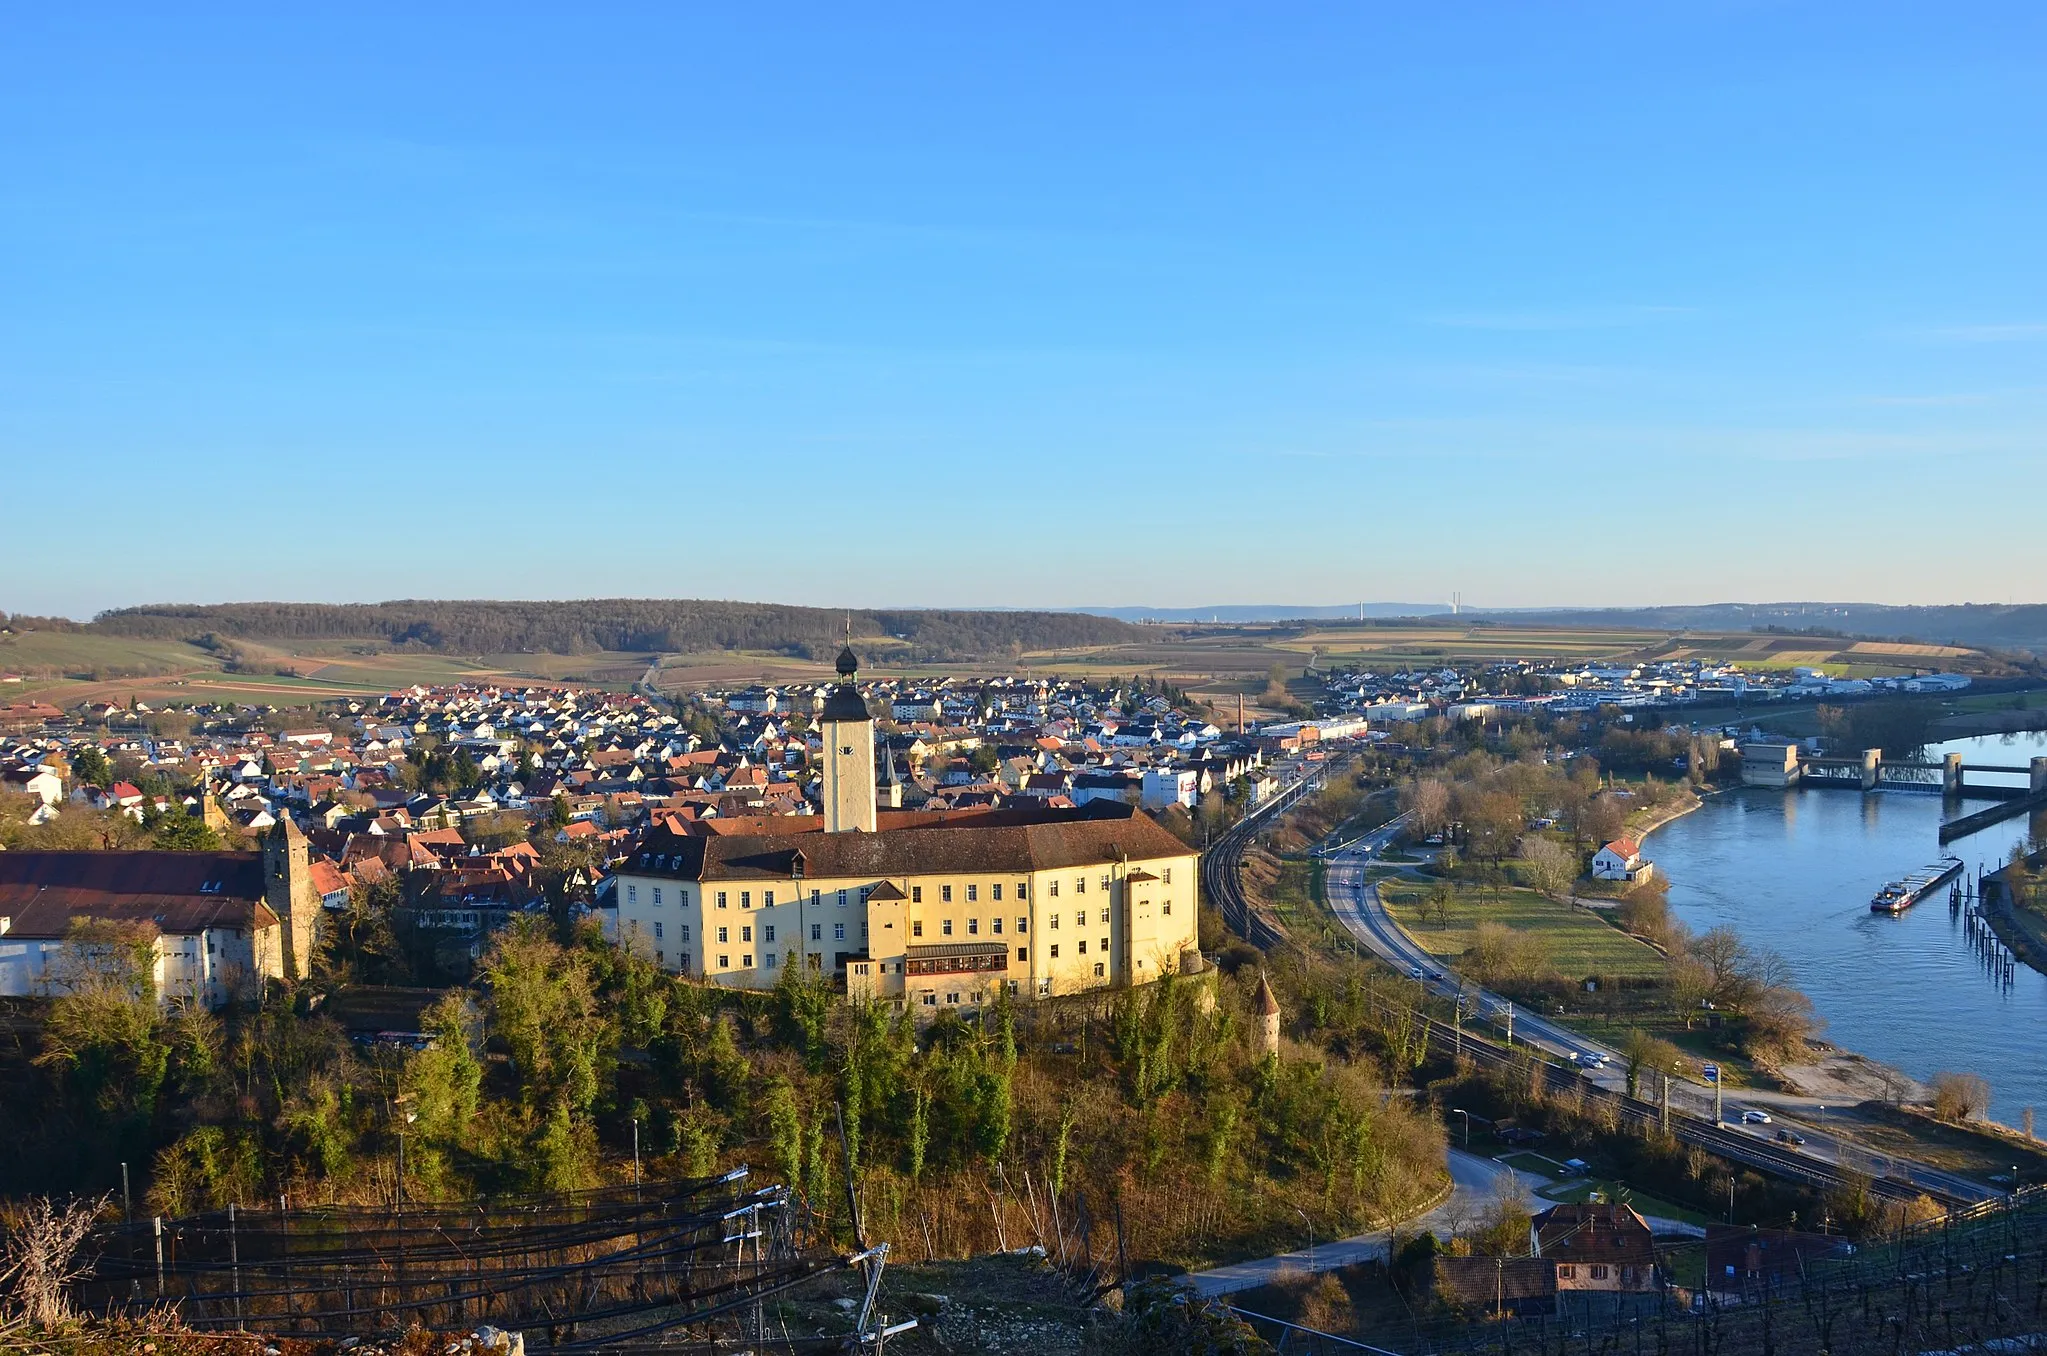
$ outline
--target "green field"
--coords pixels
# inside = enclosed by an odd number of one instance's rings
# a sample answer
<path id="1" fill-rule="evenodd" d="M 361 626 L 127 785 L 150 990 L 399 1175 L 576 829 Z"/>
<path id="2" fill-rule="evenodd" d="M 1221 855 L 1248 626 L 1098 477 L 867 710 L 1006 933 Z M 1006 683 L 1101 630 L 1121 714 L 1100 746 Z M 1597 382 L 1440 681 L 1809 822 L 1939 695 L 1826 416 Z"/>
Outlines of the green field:
<path id="1" fill-rule="evenodd" d="M 1564 976 L 1604 975 L 1614 978 L 1659 978 L 1664 972 L 1664 959 L 1652 947 L 1619 931 L 1588 910 L 1555 902 L 1527 889 L 1512 886 L 1496 893 L 1467 886 L 1455 886 L 1445 920 L 1422 917 L 1422 887 L 1412 884 L 1387 884 L 1380 891 L 1395 919 L 1427 950 L 1454 966 L 1471 946 L 1477 925 L 1488 921 L 1539 938 L 1548 964 Z"/>

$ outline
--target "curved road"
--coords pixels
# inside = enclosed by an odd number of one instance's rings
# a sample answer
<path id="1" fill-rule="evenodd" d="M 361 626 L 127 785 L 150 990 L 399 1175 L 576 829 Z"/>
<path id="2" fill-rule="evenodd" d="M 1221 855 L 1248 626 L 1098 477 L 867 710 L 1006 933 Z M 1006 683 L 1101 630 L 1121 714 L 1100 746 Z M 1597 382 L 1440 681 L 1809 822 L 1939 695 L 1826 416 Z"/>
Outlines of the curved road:
<path id="1" fill-rule="evenodd" d="M 1617 1053 L 1589 1038 L 1457 978 L 1407 933 L 1386 911 L 1376 883 L 1367 878 L 1367 867 L 1401 831 L 1404 821 L 1399 819 L 1326 855 L 1325 887 L 1331 911 L 1362 944 L 1404 973 L 1420 972 L 1425 988 L 1452 1004 L 1462 1000 L 1466 1013 L 1505 1034 L 1511 1014 L 1512 1041 L 1532 1046 L 1568 1064 L 1577 1061 L 1588 1080 L 1615 1091 L 1625 1090 L 1624 1064 Z M 1884 1155 L 1811 1123 L 1805 1118 L 1821 1105 L 1819 1099 L 1789 1094 L 1743 1090 L 1738 1101 L 1723 1101 L 1726 1130 L 1750 1134 L 1775 1150 L 1775 1120 L 1752 1130 L 1740 1120 L 1744 1111 L 1795 1116 L 1805 1143 L 1799 1151 L 1824 1164 L 1849 1167 L 1876 1177 L 1892 1175 L 1944 1196 L 1970 1201 L 1994 1199 L 2001 1193 L 1984 1184 L 1920 1163 Z M 1672 1082 L 1671 1111 L 1711 1123 L 1714 1113 L 1712 1096 L 1702 1084 Z M 1605 1067 L 1585 1067 L 1601 1055 L 1608 1061 Z"/>

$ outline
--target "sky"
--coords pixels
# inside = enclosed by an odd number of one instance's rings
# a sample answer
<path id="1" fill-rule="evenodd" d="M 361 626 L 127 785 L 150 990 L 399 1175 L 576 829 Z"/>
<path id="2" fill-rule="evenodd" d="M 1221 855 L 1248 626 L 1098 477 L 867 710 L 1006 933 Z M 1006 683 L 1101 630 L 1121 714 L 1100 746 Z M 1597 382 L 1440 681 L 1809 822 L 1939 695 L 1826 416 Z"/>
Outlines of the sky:
<path id="1" fill-rule="evenodd" d="M 1476 608 L 1789 599 L 2005 602 L 2047 599 L 2047 5 L 1837 3 L 963 5 L 43 5 L 0 1 L 0 608 L 77 616 L 136 602 L 431 597 L 715 596 L 827 605 L 1187 605 L 1448 599 Z"/>

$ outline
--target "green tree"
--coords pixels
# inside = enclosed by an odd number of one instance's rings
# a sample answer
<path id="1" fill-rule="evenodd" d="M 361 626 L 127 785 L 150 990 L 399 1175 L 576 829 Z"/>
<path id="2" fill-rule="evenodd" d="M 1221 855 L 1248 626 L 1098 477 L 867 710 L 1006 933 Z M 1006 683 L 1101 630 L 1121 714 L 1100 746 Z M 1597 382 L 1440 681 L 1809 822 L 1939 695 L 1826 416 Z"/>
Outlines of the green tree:
<path id="1" fill-rule="evenodd" d="M 86 744 L 79 747 L 71 756 L 73 778 L 77 783 L 103 788 L 110 786 L 113 779 L 113 768 L 103 751 L 95 745 Z"/>
<path id="2" fill-rule="evenodd" d="M 173 811 L 156 824 L 151 836 L 156 848 L 175 851 L 215 851 L 221 849 L 223 845 L 218 834 L 200 818 Z"/>

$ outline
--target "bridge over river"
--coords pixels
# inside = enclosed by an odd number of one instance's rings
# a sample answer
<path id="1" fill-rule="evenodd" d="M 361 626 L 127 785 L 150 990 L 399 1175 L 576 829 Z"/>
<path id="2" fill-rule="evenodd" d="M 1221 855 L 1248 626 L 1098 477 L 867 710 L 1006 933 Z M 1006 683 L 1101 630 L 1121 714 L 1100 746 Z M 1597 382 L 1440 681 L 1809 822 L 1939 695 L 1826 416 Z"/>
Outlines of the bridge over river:
<path id="1" fill-rule="evenodd" d="M 1885 758 L 1880 749 L 1867 749 L 1855 756 L 1823 756 L 1787 742 L 1753 742 L 1742 745 L 1742 781 L 1746 786 L 1835 788 L 1868 792 L 1884 789 L 1937 790 L 1948 798 L 2000 799 L 2006 802 L 1943 824 L 1939 838 L 1944 843 L 2000 821 L 2047 807 L 2047 756 L 2033 756 L 2026 767 L 1965 762 L 1963 753 L 1948 752 L 1939 762 Z M 1989 778 L 2026 779 L 2023 786 L 2013 780 L 1985 781 Z"/>

